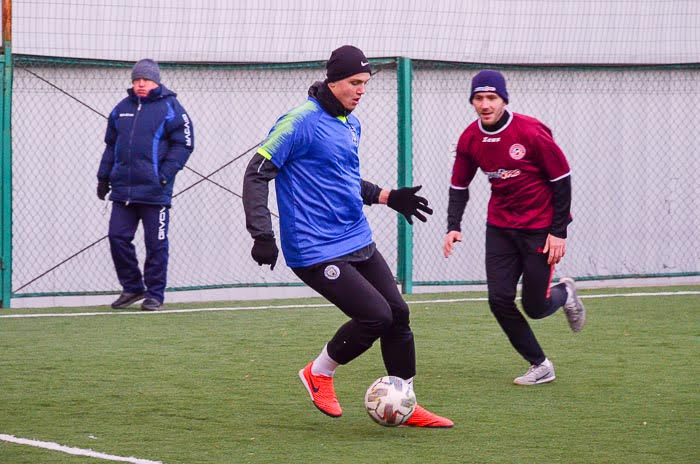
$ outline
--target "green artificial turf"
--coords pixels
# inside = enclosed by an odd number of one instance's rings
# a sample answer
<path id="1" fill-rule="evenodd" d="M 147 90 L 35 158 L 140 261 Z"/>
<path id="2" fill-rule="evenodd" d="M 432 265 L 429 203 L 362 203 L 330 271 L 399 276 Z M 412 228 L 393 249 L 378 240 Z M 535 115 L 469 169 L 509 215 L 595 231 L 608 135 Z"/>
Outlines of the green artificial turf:
<path id="1" fill-rule="evenodd" d="M 529 367 L 511 347 L 484 302 L 430 303 L 434 300 L 485 296 L 481 294 L 438 294 L 409 296 L 417 353 L 416 391 L 419 404 L 456 422 L 453 429 L 384 428 L 373 423 L 363 410 L 363 394 L 371 382 L 385 373 L 377 345 L 335 374 L 336 391 L 345 414 L 339 419 L 328 418 L 314 408 L 296 372 L 315 357 L 345 318 L 339 310 L 328 306 L 280 309 L 124 315 L 107 307 L 0 311 L 0 316 L 14 314 L 83 312 L 116 313 L 93 316 L 30 318 L 0 318 L 0 433 L 122 456 L 175 463 L 506 463 L 535 462 L 592 463 L 700 462 L 700 417 L 698 408 L 700 295 L 597 297 L 611 291 L 588 290 L 581 292 L 588 311 L 588 324 L 580 334 L 571 333 L 561 313 L 531 323 L 557 374 L 554 383 L 529 387 L 516 387 L 511 381 Z M 62 463 L 102 463 L 106 461 L 0 441 L 0 462 L 9 464 Z M 321 299 L 216 303 L 220 306 L 326 304 Z M 698 286 L 655 289 L 616 289 L 613 293 L 700 290 Z M 166 309 L 214 306 L 216 305 L 166 305 Z"/>

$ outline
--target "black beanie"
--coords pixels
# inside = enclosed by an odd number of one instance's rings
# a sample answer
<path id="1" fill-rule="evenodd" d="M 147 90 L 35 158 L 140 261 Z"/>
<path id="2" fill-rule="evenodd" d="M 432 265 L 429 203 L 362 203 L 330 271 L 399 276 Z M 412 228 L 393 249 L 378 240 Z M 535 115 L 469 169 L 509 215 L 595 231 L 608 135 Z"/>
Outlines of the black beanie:
<path id="1" fill-rule="evenodd" d="M 345 45 L 334 50 L 326 64 L 327 76 L 328 82 L 335 82 L 356 74 L 366 72 L 371 74 L 371 67 L 369 62 L 362 51 L 358 48 L 350 45 Z"/>

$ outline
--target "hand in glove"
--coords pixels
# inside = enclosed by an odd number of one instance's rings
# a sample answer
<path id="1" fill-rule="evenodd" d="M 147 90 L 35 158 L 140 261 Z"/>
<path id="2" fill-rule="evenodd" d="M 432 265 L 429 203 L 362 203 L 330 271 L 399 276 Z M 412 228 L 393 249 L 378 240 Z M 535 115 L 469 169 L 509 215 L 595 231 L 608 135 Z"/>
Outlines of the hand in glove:
<path id="1" fill-rule="evenodd" d="M 270 265 L 270 269 L 273 271 L 278 257 L 279 251 L 276 245 L 274 237 L 269 235 L 262 235 L 254 239 L 254 244 L 251 251 L 252 258 L 261 266 L 264 264 Z"/>
<path id="2" fill-rule="evenodd" d="M 415 194 L 423 186 L 415 186 L 413 187 L 405 187 L 390 191 L 387 203 L 389 207 L 404 215 L 409 224 L 413 224 L 412 215 L 424 222 L 428 220 L 420 211 L 424 212 L 432 216 L 433 211 L 428 205 L 428 199 Z"/>
<path id="3" fill-rule="evenodd" d="M 107 180 L 98 180 L 97 189 L 96 188 L 97 196 L 100 200 L 104 200 L 107 194 L 109 193 L 110 189 L 110 182 Z"/>

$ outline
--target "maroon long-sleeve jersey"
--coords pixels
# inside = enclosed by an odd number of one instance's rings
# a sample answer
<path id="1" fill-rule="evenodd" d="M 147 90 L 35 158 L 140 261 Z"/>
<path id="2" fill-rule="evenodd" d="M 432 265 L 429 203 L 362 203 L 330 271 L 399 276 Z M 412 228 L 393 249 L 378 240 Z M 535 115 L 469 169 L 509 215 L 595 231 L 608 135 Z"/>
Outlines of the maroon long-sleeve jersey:
<path id="1" fill-rule="evenodd" d="M 553 139 L 550 129 L 535 118 L 512 112 L 512 116 L 505 126 L 494 132 L 485 131 L 478 119 L 466 128 L 459 139 L 450 185 L 456 189 L 467 189 L 479 167 L 486 174 L 491 185 L 491 196 L 488 207 L 487 223 L 497 227 L 521 229 L 547 229 L 553 222 L 553 199 L 551 183 L 570 175 L 570 168 L 565 156 Z"/>

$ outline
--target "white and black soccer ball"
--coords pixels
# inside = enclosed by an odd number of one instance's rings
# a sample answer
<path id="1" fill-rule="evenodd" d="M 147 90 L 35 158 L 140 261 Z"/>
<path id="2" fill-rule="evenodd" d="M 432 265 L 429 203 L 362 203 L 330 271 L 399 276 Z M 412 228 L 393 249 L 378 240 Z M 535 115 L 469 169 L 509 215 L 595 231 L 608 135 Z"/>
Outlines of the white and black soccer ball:
<path id="1" fill-rule="evenodd" d="M 409 383 L 399 377 L 391 376 L 384 376 L 373 382 L 368 389 L 365 395 L 364 402 L 366 410 L 370 417 L 377 423 L 383 426 L 397 426 L 406 422 L 414 412 L 416 404 L 416 397 Z"/>

